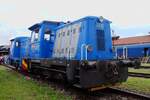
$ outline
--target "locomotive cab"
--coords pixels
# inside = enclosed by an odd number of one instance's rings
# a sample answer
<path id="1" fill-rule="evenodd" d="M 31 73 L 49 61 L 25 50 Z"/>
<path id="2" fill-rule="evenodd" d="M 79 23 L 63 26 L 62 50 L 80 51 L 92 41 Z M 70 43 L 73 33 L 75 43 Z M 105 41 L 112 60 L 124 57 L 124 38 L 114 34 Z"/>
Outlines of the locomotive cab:
<path id="1" fill-rule="evenodd" d="M 10 64 L 16 67 L 17 70 L 19 67 L 19 70 L 21 66 L 21 62 L 23 57 L 27 57 L 28 55 L 28 47 L 29 37 L 18 37 L 11 40 L 10 54 L 9 55 L 10 60 Z"/>
<path id="2" fill-rule="evenodd" d="M 47 58 L 51 57 L 52 53 L 52 50 L 54 42 L 54 33 L 51 31 L 53 30 L 58 26 L 64 23 L 60 22 L 56 22 L 48 21 L 43 21 L 43 22 L 36 24 L 30 27 L 29 29 L 31 32 L 31 41 L 30 48 L 31 46 L 30 58 L 36 59 L 43 58 Z"/>

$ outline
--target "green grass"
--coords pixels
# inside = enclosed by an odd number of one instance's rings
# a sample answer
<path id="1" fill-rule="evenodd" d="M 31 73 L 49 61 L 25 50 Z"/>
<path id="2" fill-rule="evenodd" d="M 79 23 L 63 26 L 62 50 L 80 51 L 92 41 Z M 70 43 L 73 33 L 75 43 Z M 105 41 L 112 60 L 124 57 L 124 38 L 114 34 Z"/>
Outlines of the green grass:
<path id="1" fill-rule="evenodd" d="M 141 63 L 141 66 L 150 67 L 150 63 Z"/>
<path id="2" fill-rule="evenodd" d="M 127 81 L 127 82 L 124 83 L 120 86 L 118 87 L 125 88 L 126 89 L 135 91 L 144 93 L 149 94 L 150 94 L 150 79 L 141 78 L 137 78 L 129 77 Z"/>
<path id="3" fill-rule="evenodd" d="M 139 69 L 129 68 L 129 72 L 141 73 L 145 73 L 150 74 L 150 69 Z"/>
<path id="4" fill-rule="evenodd" d="M 71 97 L 66 95 L 63 93 L 60 92 L 62 91 L 55 90 L 46 84 L 42 83 L 42 84 L 36 82 L 32 80 L 28 80 L 23 76 L 14 71 L 6 70 L 6 68 L 2 66 L 0 66 L 0 100 L 70 100 L 71 98 Z"/>

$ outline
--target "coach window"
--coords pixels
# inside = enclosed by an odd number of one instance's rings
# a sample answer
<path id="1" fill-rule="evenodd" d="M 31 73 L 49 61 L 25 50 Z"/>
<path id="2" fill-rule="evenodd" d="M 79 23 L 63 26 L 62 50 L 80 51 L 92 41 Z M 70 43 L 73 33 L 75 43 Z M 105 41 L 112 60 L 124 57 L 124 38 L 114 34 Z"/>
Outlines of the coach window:
<path id="1" fill-rule="evenodd" d="M 44 36 L 44 40 L 50 41 L 48 40 L 50 40 L 50 36 L 51 32 L 48 28 L 47 30 L 46 28 Z"/>
<path id="2" fill-rule="evenodd" d="M 144 48 L 144 56 L 147 57 L 148 55 L 148 51 L 149 49 L 148 48 Z"/>

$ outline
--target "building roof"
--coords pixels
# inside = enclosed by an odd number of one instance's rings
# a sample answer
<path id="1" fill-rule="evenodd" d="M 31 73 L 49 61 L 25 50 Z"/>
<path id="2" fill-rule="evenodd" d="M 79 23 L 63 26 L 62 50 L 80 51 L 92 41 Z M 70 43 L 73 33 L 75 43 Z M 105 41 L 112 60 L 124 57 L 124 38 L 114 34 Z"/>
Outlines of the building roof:
<path id="1" fill-rule="evenodd" d="M 145 35 L 147 36 L 138 36 L 134 37 L 122 38 L 115 40 L 114 41 L 114 45 L 124 45 L 137 44 L 150 43 L 150 35 Z"/>

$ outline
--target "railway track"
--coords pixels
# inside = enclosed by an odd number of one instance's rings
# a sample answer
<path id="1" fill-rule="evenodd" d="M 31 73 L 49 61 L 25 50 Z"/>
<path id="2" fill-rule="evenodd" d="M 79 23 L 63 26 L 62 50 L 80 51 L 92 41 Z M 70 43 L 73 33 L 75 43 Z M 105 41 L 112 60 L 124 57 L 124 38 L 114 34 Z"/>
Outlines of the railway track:
<path id="1" fill-rule="evenodd" d="M 141 69 L 150 69 L 150 66 L 136 66 L 132 67 L 128 67 L 130 68 Z"/>
<path id="2" fill-rule="evenodd" d="M 150 74 L 142 73 L 129 72 L 128 71 L 128 75 L 134 77 L 139 77 L 146 78 L 150 78 Z"/>
<path id="3" fill-rule="evenodd" d="M 131 96 L 137 98 L 139 98 L 139 100 L 150 100 L 150 96 L 149 95 L 145 95 L 143 94 L 137 93 L 130 91 L 126 90 L 113 87 L 109 87 L 111 88 L 108 88 L 110 92 L 111 90 L 114 94 L 115 93 L 126 96 L 127 97 Z"/>
<path id="4" fill-rule="evenodd" d="M 146 69 L 150 69 L 150 66 L 140 66 L 140 68 Z"/>
<path id="5" fill-rule="evenodd" d="M 103 100 L 150 100 L 150 96 L 148 95 L 142 94 L 135 92 L 129 91 L 127 90 L 114 87 L 111 87 L 97 91 L 91 93 L 91 96 L 98 97 L 103 97 L 97 100 L 101 100 L 104 96 L 105 99 Z"/>
<path id="6" fill-rule="evenodd" d="M 14 70 L 17 69 L 15 67 L 10 65 L 2 64 L 2 65 Z"/>
<path id="7" fill-rule="evenodd" d="M 122 89 L 115 88 L 113 87 L 100 90 L 92 92 L 88 92 L 84 90 L 78 88 L 72 87 L 68 88 L 67 86 L 67 89 L 64 82 L 64 84 L 57 81 L 58 82 L 49 82 L 47 79 L 46 81 L 36 77 L 36 78 L 31 75 L 31 78 L 38 82 L 39 81 L 43 83 L 45 82 L 49 84 L 54 88 L 58 90 L 62 90 L 68 94 L 72 96 L 73 96 L 74 100 L 150 100 L 150 96 L 145 95 L 129 91 Z M 3 65 L 11 69 L 16 71 L 15 67 L 14 67 L 10 65 Z"/>

